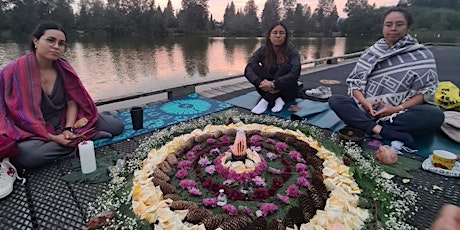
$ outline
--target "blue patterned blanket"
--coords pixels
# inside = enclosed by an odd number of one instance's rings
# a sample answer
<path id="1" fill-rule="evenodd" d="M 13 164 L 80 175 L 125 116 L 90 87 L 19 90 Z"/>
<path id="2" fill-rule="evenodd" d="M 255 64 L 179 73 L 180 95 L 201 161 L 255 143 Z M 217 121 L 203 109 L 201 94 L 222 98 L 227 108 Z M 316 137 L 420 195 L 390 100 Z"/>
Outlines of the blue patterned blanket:
<path id="1" fill-rule="evenodd" d="M 129 109 L 123 110 L 115 115 L 124 121 L 125 125 L 125 129 L 123 133 L 110 139 L 102 139 L 95 141 L 95 147 L 100 147 L 153 131 L 153 130 L 161 128 L 206 115 L 215 112 L 230 108 L 233 105 L 201 96 L 195 93 L 186 96 L 171 100 L 166 102 L 147 105 L 143 107 L 144 117 L 143 129 L 133 131 L 130 113 Z"/>

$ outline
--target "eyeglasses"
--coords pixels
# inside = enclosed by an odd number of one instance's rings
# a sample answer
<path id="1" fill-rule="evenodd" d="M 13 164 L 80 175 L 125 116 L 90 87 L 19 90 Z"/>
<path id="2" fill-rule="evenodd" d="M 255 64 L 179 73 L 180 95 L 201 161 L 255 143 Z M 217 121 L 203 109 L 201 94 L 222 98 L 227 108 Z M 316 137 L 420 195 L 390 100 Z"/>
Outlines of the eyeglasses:
<path id="1" fill-rule="evenodd" d="M 59 48 L 65 48 L 66 44 L 66 42 L 61 40 L 56 40 L 58 39 L 51 37 L 47 37 L 49 38 L 45 38 L 45 41 L 47 45 L 51 47 L 55 46 L 56 42 L 57 43 Z"/>

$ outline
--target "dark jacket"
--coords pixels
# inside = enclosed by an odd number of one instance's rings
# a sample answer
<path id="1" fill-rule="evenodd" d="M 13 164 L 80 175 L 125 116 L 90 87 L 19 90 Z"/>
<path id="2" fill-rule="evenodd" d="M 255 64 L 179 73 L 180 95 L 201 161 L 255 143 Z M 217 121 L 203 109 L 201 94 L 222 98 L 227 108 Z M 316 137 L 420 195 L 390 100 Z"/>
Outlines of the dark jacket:
<path id="1" fill-rule="evenodd" d="M 301 67 L 299 54 L 293 44 L 289 44 L 287 49 L 288 59 L 286 64 L 290 66 L 290 70 L 288 73 L 281 76 L 273 76 L 273 74 L 268 73 L 273 81 L 274 79 L 275 89 L 279 90 L 283 90 L 290 89 L 297 84 L 300 74 Z M 263 55 L 265 47 L 263 46 L 257 50 L 249 60 L 247 66 L 246 66 L 244 75 L 253 85 L 258 86 L 264 78 L 262 76 L 258 76 L 253 70 L 253 66 L 258 65 L 263 66 Z M 272 66 L 269 70 L 276 70 L 281 66 Z"/>

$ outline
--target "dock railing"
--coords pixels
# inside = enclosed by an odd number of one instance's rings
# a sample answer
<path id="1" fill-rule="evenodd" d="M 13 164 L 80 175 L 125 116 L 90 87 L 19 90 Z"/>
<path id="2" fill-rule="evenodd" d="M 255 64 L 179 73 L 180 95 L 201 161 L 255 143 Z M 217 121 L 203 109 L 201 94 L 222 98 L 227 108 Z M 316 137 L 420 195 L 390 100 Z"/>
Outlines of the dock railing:
<path id="1" fill-rule="evenodd" d="M 110 98 L 98 100 L 95 101 L 96 106 L 106 105 L 121 102 L 132 100 L 140 98 L 152 96 L 164 93 L 167 93 L 168 100 L 174 98 L 195 92 L 196 87 L 204 85 L 232 80 L 245 77 L 243 75 L 234 75 L 202 82 L 194 83 L 185 85 L 181 85 L 174 87 L 146 92 L 137 93 L 130 95 L 125 95 L 117 97 Z M 330 65 L 337 64 L 342 61 L 348 59 L 359 57 L 361 55 L 362 51 L 338 56 L 334 56 L 311 60 L 305 61 L 301 63 L 302 69 L 306 68 L 310 68 L 314 67 L 318 65 Z"/>

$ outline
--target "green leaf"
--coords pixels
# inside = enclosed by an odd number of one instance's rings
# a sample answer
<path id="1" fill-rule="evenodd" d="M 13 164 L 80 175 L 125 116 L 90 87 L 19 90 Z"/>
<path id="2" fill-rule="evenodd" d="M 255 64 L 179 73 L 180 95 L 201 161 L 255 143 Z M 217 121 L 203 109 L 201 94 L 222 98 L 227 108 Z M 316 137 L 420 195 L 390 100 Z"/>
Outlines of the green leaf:
<path id="1" fill-rule="evenodd" d="M 379 163 L 380 167 L 385 171 L 388 173 L 404 178 L 413 178 L 413 176 L 408 172 L 416 170 L 420 168 L 422 163 L 416 160 L 410 159 L 402 156 L 398 156 L 398 159 L 396 163 L 392 164 L 387 164 Z"/>

